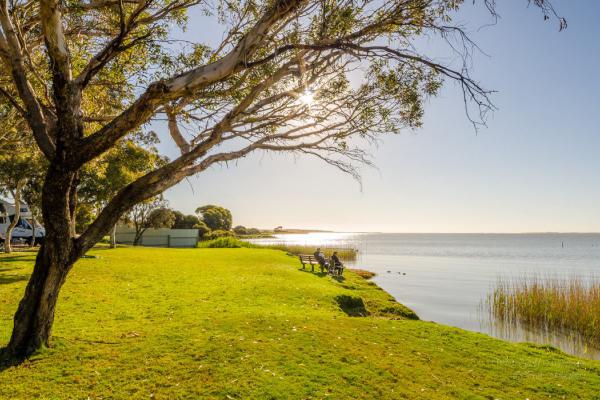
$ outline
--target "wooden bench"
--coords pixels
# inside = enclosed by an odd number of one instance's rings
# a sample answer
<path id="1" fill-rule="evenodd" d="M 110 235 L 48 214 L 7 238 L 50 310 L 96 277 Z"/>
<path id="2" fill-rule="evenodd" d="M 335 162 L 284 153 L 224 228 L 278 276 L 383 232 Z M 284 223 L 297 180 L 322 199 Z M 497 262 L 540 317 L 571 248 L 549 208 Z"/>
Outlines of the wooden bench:
<path id="1" fill-rule="evenodd" d="M 316 265 L 320 265 L 319 261 L 312 255 L 305 255 L 301 254 L 300 256 L 299 254 L 299 259 L 302 265 L 302 269 L 306 269 L 305 268 L 307 264 L 311 266 L 311 271 L 314 272 L 314 266 Z M 320 268 L 323 269 L 323 267 Z"/>

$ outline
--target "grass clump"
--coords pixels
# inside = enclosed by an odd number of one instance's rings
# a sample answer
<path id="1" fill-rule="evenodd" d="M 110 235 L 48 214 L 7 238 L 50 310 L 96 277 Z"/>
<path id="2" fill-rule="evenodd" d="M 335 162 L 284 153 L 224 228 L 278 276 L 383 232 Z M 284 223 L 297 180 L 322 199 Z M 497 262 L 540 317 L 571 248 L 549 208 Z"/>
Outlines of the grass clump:
<path id="1" fill-rule="evenodd" d="M 586 281 L 579 277 L 565 278 L 550 278 L 544 279 L 538 276 L 516 280 L 500 279 L 492 293 L 488 296 L 487 305 L 492 316 L 503 323 L 516 325 L 520 324 L 542 330 L 575 335 L 596 345 L 600 345 L 600 282 L 594 280 Z"/>
<path id="2" fill-rule="evenodd" d="M 362 298 L 349 295 L 338 295 L 335 299 L 339 305 L 341 310 L 345 312 L 348 316 L 367 316 L 367 311 L 364 303 Z"/>
<path id="3" fill-rule="evenodd" d="M 368 280 L 371 279 L 377 275 L 373 272 L 367 270 L 361 269 L 348 269 L 351 271 L 364 279 Z"/>

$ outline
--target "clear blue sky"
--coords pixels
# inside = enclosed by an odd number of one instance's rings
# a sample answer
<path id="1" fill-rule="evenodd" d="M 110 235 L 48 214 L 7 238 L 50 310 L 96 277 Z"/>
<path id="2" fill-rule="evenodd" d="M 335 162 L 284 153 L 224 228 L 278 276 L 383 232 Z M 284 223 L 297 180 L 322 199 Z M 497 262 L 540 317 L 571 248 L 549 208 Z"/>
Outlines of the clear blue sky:
<path id="1" fill-rule="evenodd" d="M 472 74 L 487 87 L 497 90 L 494 101 L 499 108 L 488 121 L 488 126 L 476 134 L 465 117 L 458 88 L 448 84 L 439 97 L 428 102 L 423 128 L 396 136 L 386 136 L 372 154 L 378 169 L 363 170 L 363 189 L 350 177 L 314 159 L 272 154 L 257 154 L 226 166 L 216 167 L 169 190 L 166 196 L 173 208 L 192 213 L 197 206 L 212 203 L 225 206 L 233 212 L 235 224 L 264 228 L 279 226 L 331 229 L 341 231 L 428 232 L 493 232 L 600 231 L 600 78 L 597 72 L 600 64 L 600 0 L 554 1 L 560 14 L 567 18 L 570 27 L 559 34 L 557 21 L 543 22 L 539 12 L 522 0 L 498 1 L 501 17 L 497 25 L 477 30 L 490 19 L 483 16 L 482 8 L 467 1 L 459 18 L 468 25 L 474 39 L 489 56 L 476 55 Z M 205 38 L 206 32 L 219 30 L 191 20 L 188 38 Z M 175 154 L 172 146 L 165 143 L 164 147 L 171 155 Z"/>

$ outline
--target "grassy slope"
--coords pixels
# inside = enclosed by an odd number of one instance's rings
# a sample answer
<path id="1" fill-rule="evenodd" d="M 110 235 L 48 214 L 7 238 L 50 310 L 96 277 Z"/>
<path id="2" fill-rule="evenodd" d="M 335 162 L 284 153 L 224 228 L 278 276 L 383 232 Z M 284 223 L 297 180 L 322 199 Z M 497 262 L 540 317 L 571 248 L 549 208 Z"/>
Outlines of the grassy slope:
<path id="1" fill-rule="evenodd" d="M 205 398 L 228 399 L 292 399 L 311 398 L 436 399 L 440 398 L 491 399 L 600 398 L 600 362 L 579 360 L 550 349 L 507 343 L 483 335 L 421 321 L 388 318 L 384 312 L 392 303 L 386 293 L 353 274 L 342 282 L 298 270 L 298 261 L 278 251 L 250 249 L 202 249 L 176 250 L 127 248 L 92 252 L 99 258 L 79 261 L 63 290 L 57 311 L 53 348 L 45 350 L 24 365 L 0 372 L 0 399 L 109 399 L 149 398 L 164 399 Z M 0 256 L 0 346 L 8 340 L 12 316 L 31 267 L 32 255 Z M 335 298 L 341 296 L 362 297 L 373 316 L 351 318 L 341 311 Z M 407 311 L 400 305 L 391 307 L 396 314 Z"/>

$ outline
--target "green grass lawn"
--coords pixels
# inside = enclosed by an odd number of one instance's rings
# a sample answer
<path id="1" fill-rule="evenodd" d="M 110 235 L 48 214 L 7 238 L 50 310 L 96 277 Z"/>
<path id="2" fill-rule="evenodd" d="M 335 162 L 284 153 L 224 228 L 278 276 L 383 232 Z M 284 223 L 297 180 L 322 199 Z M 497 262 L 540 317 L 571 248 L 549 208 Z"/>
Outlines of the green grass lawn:
<path id="1" fill-rule="evenodd" d="M 351 273 L 342 281 L 299 270 L 298 260 L 275 250 L 251 249 L 169 249 L 123 248 L 114 250 L 96 250 L 90 253 L 98 258 L 79 261 L 63 289 L 57 310 L 52 349 L 45 349 L 23 365 L 0 371 L 0 399 L 326 399 L 569 399 L 600 399 L 600 362 L 577 359 L 550 348 L 504 342 L 479 334 L 411 319 L 411 312 L 372 284 Z M 9 339 L 12 317 L 32 266 L 33 254 L 0 255 L 0 347 Z"/>

